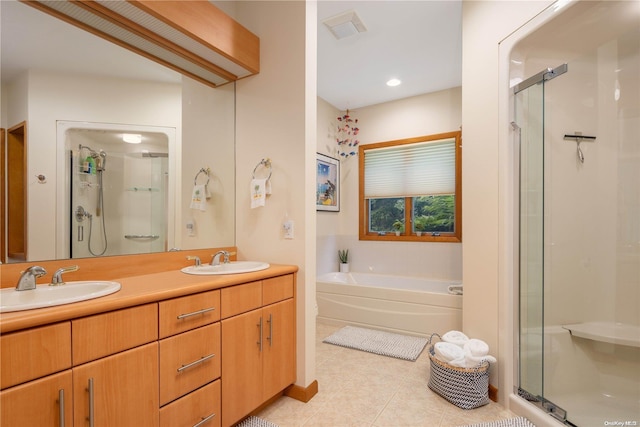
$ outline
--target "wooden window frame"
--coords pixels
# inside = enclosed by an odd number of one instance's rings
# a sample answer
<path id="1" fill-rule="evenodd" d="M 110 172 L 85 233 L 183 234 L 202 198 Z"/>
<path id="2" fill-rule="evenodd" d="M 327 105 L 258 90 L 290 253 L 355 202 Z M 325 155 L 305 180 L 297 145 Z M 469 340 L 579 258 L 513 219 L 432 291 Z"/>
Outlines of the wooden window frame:
<path id="1" fill-rule="evenodd" d="M 385 241 L 405 241 L 462 243 L 462 237 L 462 156 L 462 142 L 461 131 L 449 132 L 418 137 L 368 144 L 359 146 L 359 240 Z M 370 149 L 411 144 L 429 141 L 432 141 L 455 138 L 455 213 L 454 232 L 434 234 L 426 231 L 420 237 L 412 231 L 413 227 L 408 227 L 398 236 L 393 232 L 382 235 L 368 231 L 369 227 L 369 204 L 364 196 L 364 155 L 366 150 Z M 412 197 L 405 197 L 404 224 L 412 224 Z"/>

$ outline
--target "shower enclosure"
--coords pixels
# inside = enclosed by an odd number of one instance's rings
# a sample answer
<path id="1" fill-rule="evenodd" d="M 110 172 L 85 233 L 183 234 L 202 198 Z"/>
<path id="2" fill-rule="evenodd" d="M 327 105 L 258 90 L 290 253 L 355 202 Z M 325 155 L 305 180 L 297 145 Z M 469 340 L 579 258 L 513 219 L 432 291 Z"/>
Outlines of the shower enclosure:
<path id="1" fill-rule="evenodd" d="M 640 2 L 589 2 L 578 3 L 518 44 L 512 57 L 531 76 L 513 87 L 513 120 L 519 179 L 519 273 L 518 366 L 517 393 L 566 424 L 579 426 L 640 425 Z"/>
<path id="2" fill-rule="evenodd" d="M 169 172 L 167 135 L 161 132 L 139 131 L 135 132 L 95 127 L 68 128 L 64 133 L 68 167 L 67 185 L 68 203 L 66 219 L 68 226 L 66 250 L 69 258 L 80 258 L 113 255 L 160 252 L 168 250 Z"/>

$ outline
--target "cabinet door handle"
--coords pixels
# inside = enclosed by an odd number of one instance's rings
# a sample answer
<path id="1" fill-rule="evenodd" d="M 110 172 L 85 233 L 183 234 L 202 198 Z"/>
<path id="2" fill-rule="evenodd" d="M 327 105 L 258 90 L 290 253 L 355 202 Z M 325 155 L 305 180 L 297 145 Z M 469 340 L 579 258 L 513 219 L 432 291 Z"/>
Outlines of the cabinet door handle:
<path id="1" fill-rule="evenodd" d="M 273 320 L 271 312 L 269 315 L 269 319 L 267 321 L 269 324 L 269 335 L 267 339 L 269 340 L 269 346 L 272 347 L 273 345 Z"/>
<path id="2" fill-rule="evenodd" d="M 59 426 L 61 427 L 65 427 L 65 410 L 64 393 L 64 389 L 60 389 L 59 392 L 59 407 L 60 405 L 59 414 Z"/>
<path id="3" fill-rule="evenodd" d="M 205 417 L 203 417 L 201 421 L 194 425 L 193 427 L 198 427 L 204 424 L 215 417 L 216 414 L 215 413 Z"/>
<path id="4" fill-rule="evenodd" d="M 259 346 L 259 351 L 262 352 L 263 348 L 263 320 L 261 316 L 258 324 L 257 325 L 259 329 L 259 340 L 257 343 Z"/>
<path id="5" fill-rule="evenodd" d="M 190 363 L 183 365 L 179 368 L 177 370 L 179 373 L 189 368 L 204 362 L 216 356 L 214 355 L 216 354 L 210 354 Z"/>
<path id="6" fill-rule="evenodd" d="M 181 314 L 177 316 L 177 319 L 182 319 L 197 315 L 202 314 L 215 310 L 215 307 L 209 307 L 211 308 L 207 308 L 193 312 L 189 313 Z"/>
<path id="7" fill-rule="evenodd" d="M 89 423 L 89 427 L 94 427 L 94 380 L 93 378 L 89 378 L 88 383 L 88 388 L 87 390 L 89 394 L 89 415 L 88 419 Z"/>

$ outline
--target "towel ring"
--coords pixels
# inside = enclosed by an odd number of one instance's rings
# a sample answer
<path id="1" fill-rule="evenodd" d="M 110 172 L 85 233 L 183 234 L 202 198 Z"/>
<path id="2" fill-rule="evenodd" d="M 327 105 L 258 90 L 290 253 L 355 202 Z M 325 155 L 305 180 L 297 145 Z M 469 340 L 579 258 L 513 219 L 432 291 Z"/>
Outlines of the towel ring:
<path id="1" fill-rule="evenodd" d="M 261 166 L 263 166 L 269 170 L 269 174 L 266 180 L 270 180 L 272 173 L 272 167 L 271 160 L 268 158 L 264 159 L 262 159 L 255 167 L 252 174 L 254 179 L 256 178 L 256 170 Z"/>
<path id="2" fill-rule="evenodd" d="M 208 168 L 201 168 L 194 178 L 194 185 L 197 185 L 197 180 L 200 174 L 203 173 L 206 175 L 207 179 L 205 186 L 208 185 L 210 178 L 210 169 Z"/>

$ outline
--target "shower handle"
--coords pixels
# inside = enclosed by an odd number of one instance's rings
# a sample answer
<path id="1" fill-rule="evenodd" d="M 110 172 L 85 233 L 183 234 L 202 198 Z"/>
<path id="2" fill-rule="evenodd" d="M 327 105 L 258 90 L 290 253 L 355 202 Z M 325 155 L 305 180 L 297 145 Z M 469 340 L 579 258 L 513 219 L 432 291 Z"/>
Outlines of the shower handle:
<path id="1" fill-rule="evenodd" d="M 75 214 L 77 222 L 81 222 L 86 218 L 91 218 L 92 214 L 87 211 L 80 205 L 76 208 Z"/>

